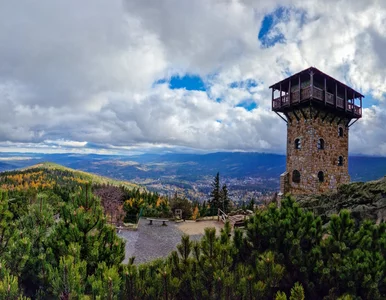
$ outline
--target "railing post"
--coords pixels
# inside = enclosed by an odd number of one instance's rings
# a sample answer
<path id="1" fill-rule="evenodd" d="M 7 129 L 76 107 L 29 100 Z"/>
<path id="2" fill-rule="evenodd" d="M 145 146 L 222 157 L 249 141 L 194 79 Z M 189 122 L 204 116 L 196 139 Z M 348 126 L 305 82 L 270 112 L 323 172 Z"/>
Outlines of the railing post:
<path id="1" fill-rule="evenodd" d="M 310 73 L 310 89 L 311 87 L 310 94 L 310 99 L 314 98 L 313 97 L 313 76 L 314 74 L 312 70 Z"/>
<path id="2" fill-rule="evenodd" d="M 289 104 L 291 107 L 291 79 L 289 82 L 289 86 L 288 97 Z"/>
<path id="3" fill-rule="evenodd" d="M 272 107 L 276 107 L 274 105 L 274 88 L 272 88 Z"/>
<path id="4" fill-rule="evenodd" d="M 301 101 L 301 79 L 300 74 L 298 79 L 299 85 L 299 104 Z"/>
<path id="5" fill-rule="evenodd" d="M 347 100 L 348 102 L 347 97 L 347 87 L 345 87 L 345 94 L 344 99 L 345 97 L 344 102 L 344 110 L 347 111 Z"/>
<path id="6" fill-rule="evenodd" d="M 282 102 L 282 87 L 280 82 L 280 106 L 281 108 L 283 103 Z"/>
<path id="7" fill-rule="evenodd" d="M 325 106 L 327 102 L 327 88 L 326 77 L 324 77 L 324 102 Z"/>
<path id="8" fill-rule="evenodd" d="M 353 93 L 352 107 L 352 111 L 354 114 L 355 102 L 355 90 Z"/>
<path id="9" fill-rule="evenodd" d="M 337 108 L 337 84 L 335 81 L 335 96 L 334 94 L 335 102 L 335 108 Z"/>

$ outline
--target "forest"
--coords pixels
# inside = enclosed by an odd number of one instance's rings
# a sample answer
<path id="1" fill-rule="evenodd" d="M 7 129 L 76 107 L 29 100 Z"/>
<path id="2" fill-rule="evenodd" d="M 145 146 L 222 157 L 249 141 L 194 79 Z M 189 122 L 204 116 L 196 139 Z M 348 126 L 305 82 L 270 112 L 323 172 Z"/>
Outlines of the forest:
<path id="1" fill-rule="evenodd" d="M 65 174 L 60 171 L 29 170 L 31 171 L 1 173 L 0 181 L 0 299 L 268 299 L 386 299 L 386 223 L 376 224 L 369 220 L 355 220 L 346 209 L 329 218 L 326 222 L 311 212 L 303 209 L 289 196 L 282 201 L 280 207 L 274 203 L 256 210 L 243 229 L 231 229 L 228 222 L 219 233 L 209 227 L 200 241 L 193 241 L 187 236 L 183 236 L 179 245 L 168 257 L 137 265 L 133 256 L 127 264 L 123 264 L 125 242 L 117 236 L 115 226 L 110 224 L 111 218 L 103 203 L 120 191 L 123 218 L 127 217 L 124 206 L 133 207 L 135 202 L 146 203 L 147 213 L 168 214 L 175 200 L 140 190 L 115 189 L 100 191 L 102 185 L 93 185 L 78 178 L 71 173 Z M 193 204 L 191 208 L 192 214 L 199 209 Z"/>

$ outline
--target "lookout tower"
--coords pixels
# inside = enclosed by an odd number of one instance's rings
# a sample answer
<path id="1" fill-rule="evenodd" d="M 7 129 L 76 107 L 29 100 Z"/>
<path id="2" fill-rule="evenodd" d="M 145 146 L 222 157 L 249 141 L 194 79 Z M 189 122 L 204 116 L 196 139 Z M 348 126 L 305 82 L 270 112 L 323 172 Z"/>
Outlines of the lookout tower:
<path id="1" fill-rule="evenodd" d="M 350 181 L 348 170 L 348 141 L 349 129 L 362 115 L 362 101 L 363 95 L 344 84 L 315 68 L 311 67 L 270 86 L 272 93 L 272 110 L 280 116 L 287 124 L 287 148 L 286 171 L 280 176 L 280 189 L 283 194 L 289 192 L 295 195 L 304 194 L 317 194 L 336 189 L 339 185 Z"/>

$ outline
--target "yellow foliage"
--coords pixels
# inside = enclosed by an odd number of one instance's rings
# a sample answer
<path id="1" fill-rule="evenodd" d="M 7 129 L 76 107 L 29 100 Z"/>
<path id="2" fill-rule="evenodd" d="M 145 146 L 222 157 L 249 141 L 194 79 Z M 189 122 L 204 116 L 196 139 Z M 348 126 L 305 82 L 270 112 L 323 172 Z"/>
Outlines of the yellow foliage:
<path id="1" fill-rule="evenodd" d="M 163 202 L 163 201 L 159 196 L 158 200 L 157 198 L 156 207 L 159 207 Z"/>
<path id="2" fill-rule="evenodd" d="M 195 220 L 200 217 L 198 206 L 195 206 L 194 210 L 193 211 L 192 219 Z"/>

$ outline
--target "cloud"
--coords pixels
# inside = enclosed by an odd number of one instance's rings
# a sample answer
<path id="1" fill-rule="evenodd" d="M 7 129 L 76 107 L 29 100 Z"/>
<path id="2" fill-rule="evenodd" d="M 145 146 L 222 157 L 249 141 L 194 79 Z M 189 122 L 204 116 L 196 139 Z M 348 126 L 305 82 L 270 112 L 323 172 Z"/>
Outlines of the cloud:
<path id="1" fill-rule="evenodd" d="M 47 151 L 103 152 L 156 150 L 197 151 L 240 150 L 285 153 L 286 124 L 271 111 L 269 85 L 293 73 L 313 65 L 366 94 L 365 102 L 370 103 L 364 111 L 364 118 L 350 128 L 350 149 L 352 153 L 386 155 L 386 146 L 379 142 L 386 128 L 382 121 L 385 117 L 386 61 L 384 50 L 386 43 L 386 5 L 381 1 L 293 1 L 285 0 L 263 1 L 235 0 L 197 1 L 71 0 L 62 3 L 46 0 L 32 3 L 16 0 L 0 2 L 0 145 L 3 149 Z"/>

